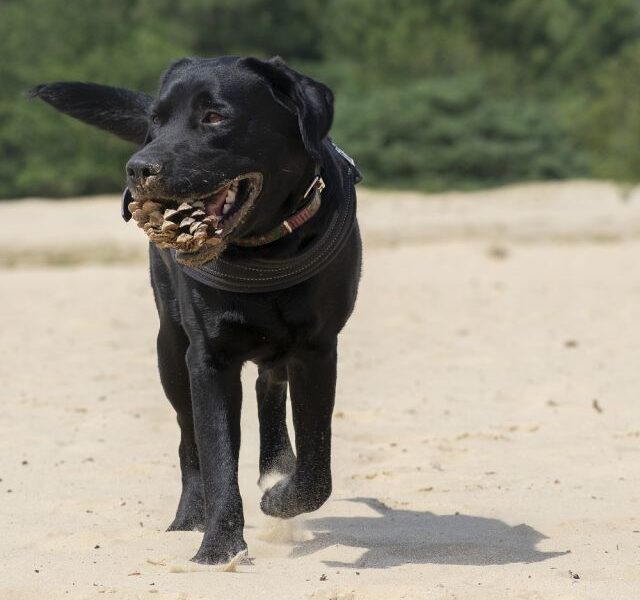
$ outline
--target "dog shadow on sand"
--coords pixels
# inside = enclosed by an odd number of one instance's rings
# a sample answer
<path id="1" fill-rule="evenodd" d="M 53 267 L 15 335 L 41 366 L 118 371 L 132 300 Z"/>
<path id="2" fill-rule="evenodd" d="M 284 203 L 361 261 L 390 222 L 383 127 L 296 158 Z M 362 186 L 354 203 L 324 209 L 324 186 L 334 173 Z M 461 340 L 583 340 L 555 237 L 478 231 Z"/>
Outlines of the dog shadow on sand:
<path id="1" fill-rule="evenodd" d="M 338 545 L 364 549 L 364 553 L 353 563 L 325 561 L 328 566 L 361 568 L 383 568 L 412 564 L 489 565 L 538 562 L 570 552 L 543 552 L 536 549 L 536 544 L 547 537 L 526 524 L 511 527 L 501 520 L 459 514 L 451 515 L 437 515 L 432 512 L 392 509 L 376 498 L 352 498 L 347 501 L 364 504 L 376 512 L 376 516 L 330 517 L 311 519 L 306 522 L 306 528 L 314 533 L 313 539 L 298 543 L 292 550 L 291 557 L 305 556 Z"/>

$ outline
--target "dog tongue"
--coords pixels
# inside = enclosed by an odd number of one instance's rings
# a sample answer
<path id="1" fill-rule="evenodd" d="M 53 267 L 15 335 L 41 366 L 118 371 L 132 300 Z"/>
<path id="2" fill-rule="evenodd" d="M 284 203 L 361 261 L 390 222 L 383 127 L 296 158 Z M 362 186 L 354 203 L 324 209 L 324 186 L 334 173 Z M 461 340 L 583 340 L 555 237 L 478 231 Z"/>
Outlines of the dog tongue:
<path id="1" fill-rule="evenodd" d="M 222 211 L 227 193 L 228 190 L 225 188 L 219 192 L 208 199 L 205 203 L 205 211 L 207 215 L 220 218 L 222 215 Z"/>

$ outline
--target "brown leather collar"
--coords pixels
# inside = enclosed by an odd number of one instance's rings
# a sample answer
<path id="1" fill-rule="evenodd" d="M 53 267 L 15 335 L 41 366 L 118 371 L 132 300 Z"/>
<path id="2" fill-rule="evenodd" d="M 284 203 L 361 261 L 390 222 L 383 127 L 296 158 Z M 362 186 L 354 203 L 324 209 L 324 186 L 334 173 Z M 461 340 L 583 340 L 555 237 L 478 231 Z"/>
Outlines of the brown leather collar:
<path id="1" fill-rule="evenodd" d="M 320 175 L 316 175 L 303 196 L 303 200 L 307 200 L 313 192 L 313 198 L 301 209 L 283 221 L 278 225 L 266 233 L 239 239 L 231 242 L 234 245 L 248 247 L 256 247 L 270 243 L 288 235 L 312 218 L 318 211 L 321 205 L 321 194 L 325 187 L 325 183 Z"/>

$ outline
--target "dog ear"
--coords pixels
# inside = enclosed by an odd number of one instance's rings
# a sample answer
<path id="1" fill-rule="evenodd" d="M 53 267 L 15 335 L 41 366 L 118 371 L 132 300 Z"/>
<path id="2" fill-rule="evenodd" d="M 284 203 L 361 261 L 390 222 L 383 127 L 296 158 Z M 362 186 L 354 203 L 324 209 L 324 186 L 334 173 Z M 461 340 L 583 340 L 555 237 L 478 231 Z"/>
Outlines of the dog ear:
<path id="1" fill-rule="evenodd" d="M 128 141 L 142 145 L 146 137 L 148 128 L 148 114 L 153 98 L 146 94 L 125 89 L 91 83 L 71 82 L 58 82 L 39 85 L 27 92 L 30 97 L 38 97 L 61 112 L 93 126 L 100 128 Z"/>
<path id="2" fill-rule="evenodd" d="M 243 59 L 244 65 L 265 78 L 268 82 L 272 93 L 278 102 L 296 114 L 303 143 L 308 152 L 317 160 L 319 159 L 322 142 L 329 132 L 333 119 L 334 96 L 331 90 L 325 85 L 301 74 L 288 66 L 282 58 L 274 57 L 266 61 L 254 58 Z"/>

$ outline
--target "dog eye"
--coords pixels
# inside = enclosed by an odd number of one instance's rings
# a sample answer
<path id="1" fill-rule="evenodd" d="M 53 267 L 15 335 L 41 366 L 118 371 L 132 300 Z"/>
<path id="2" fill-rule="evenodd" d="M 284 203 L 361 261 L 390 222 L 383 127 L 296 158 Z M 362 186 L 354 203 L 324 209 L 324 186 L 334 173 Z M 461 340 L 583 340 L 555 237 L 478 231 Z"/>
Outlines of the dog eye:
<path id="1" fill-rule="evenodd" d="M 208 124 L 216 124 L 220 122 L 225 118 L 219 114 L 212 111 L 208 111 L 204 116 L 202 120 L 203 123 Z"/>

